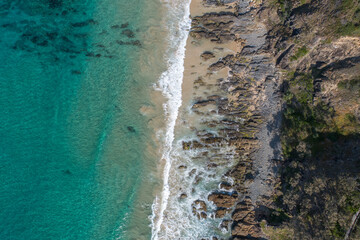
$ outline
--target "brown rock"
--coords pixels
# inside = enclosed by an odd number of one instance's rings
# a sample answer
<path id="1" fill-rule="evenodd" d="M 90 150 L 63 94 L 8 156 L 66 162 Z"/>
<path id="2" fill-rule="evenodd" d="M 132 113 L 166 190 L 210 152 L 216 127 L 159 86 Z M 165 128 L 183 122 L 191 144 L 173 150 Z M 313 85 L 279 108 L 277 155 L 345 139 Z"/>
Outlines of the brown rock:
<path id="1" fill-rule="evenodd" d="M 201 200 L 196 200 L 195 202 L 194 200 L 193 206 L 198 206 L 200 207 L 196 209 L 204 211 L 206 212 L 207 210 L 207 206 L 205 202 Z"/>
<path id="2" fill-rule="evenodd" d="M 220 189 L 231 190 L 232 186 L 230 183 L 226 182 L 222 182 L 220 185 Z"/>
<path id="3" fill-rule="evenodd" d="M 207 212 L 207 206 L 205 202 L 201 200 L 197 200 L 193 202 L 192 207 L 192 211 L 194 215 L 195 216 L 197 216 L 200 220 L 201 218 L 206 219 L 207 217 L 206 210 Z"/>
<path id="4" fill-rule="evenodd" d="M 210 104 L 216 104 L 216 101 L 212 100 L 207 100 L 203 101 L 200 101 L 196 103 L 191 107 L 194 109 L 198 109 L 198 108 L 206 106 Z"/>
<path id="5" fill-rule="evenodd" d="M 215 205 L 220 208 L 229 208 L 233 207 L 238 197 L 238 194 L 236 193 L 231 194 L 225 193 L 213 193 L 208 196 L 208 200 L 214 202 Z"/>
<path id="6" fill-rule="evenodd" d="M 192 148 L 196 148 L 194 149 L 198 148 L 202 148 L 204 146 L 202 144 L 197 141 L 193 141 L 192 144 Z"/>
<path id="7" fill-rule="evenodd" d="M 215 214 L 215 218 L 222 218 L 228 213 L 232 210 L 231 209 L 221 208 L 220 208 L 216 210 Z"/>
<path id="8" fill-rule="evenodd" d="M 196 169 L 192 169 L 189 174 L 190 177 L 194 175 L 195 174 L 197 170 Z"/>
<path id="9" fill-rule="evenodd" d="M 246 237 L 256 238 L 260 237 L 261 231 L 259 226 L 255 225 L 244 224 L 238 223 L 240 224 L 235 225 L 233 229 L 232 230 L 232 234 L 233 236 Z"/>
<path id="10" fill-rule="evenodd" d="M 201 58 L 206 61 L 207 60 L 215 57 L 215 56 L 212 52 L 206 51 L 201 54 Z"/>
<path id="11" fill-rule="evenodd" d="M 225 67 L 226 66 L 224 62 L 220 61 L 217 62 L 209 66 L 208 70 L 213 71 L 218 71 Z"/>
<path id="12" fill-rule="evenodd" d="M 187 169 L 187 166 L 183 165 L 181 165 L 177 168 L 181 170 Z"/>
<path id="13" fill-rule="evenodd" d="M 212 144 L 219 143 L 224 139 L 220 137 L 210 137 L 208 138 L 202 139 L 202 141 L 206 144 Z"/>

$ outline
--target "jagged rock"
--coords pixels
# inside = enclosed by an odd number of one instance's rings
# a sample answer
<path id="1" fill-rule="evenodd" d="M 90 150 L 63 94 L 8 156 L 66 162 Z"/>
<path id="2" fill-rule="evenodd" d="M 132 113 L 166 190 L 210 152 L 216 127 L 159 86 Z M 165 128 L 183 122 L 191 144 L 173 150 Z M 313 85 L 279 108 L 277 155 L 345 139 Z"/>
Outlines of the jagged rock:
<path id="1" fill-rule="evenodd" d="M 197 200 L 193 202 L 192 206 L 192 210 L 193 214 L 199 218 L 200 220 L 201 218 L 206 219 L 207 217 L 207 212 L 206 214 L 207 209 L 207 206 L 205 202 L 201 200 Z"/>
<path id="2" fill-rule="evenodd" d="M 228 193 L 223 193 L 219 192 L 217 193 L 213 193 L 208 196 L 208 200 L 213 202 L 218 208 L 229 208 L 233 207 L 238 197 L 238 194 L 235 192 L 230 194 Z"/>
<path id="3" fill-rule="evenodd" d="M 189 175 L 190 177 L 194 175 L 195 174 L 197 170 L 196 169 L 192 169 L 189 173 Z"/>
<path id="4" fill-rule="evenodd" d="M 238 224 L 233 227 L 232 232 L 233 239 L 242 239 L 246 237 L 250 239 L 252 239 L 259 238 L 261 235 L 261 230 L 260 226 L 244 224 Z"/>
<path id="5" fill-rule="evenodd" d="M 230 225 L 232 221 L 230 220 L 223 220 L 221 223 L 220 227 L 226 230 L 227 232 L 229 229 L 229 225 Z"/>
<path id="6" fill-rule="evenodd" d="M 201 101 L 194 104 L 193 103 L 192 109 L 196 109 L 206 106 L 210 104 L 216 104 L 216 101 L 212 100 L 204 100 L 206 101 Z"/>
<path id="7" fill-rule="evenodd" d="M 206 201 L 201 200 L 197 200 L 195 201 L 194 201 L 193 205 L 198 206 L 196 205 L 200 206 L 196 209 L 201 210 L 206 212 L 207 210 L 207 206 L 205 202 Z"/>
<path id="8" fill-rule="evenodd" d="M 232 210 L 230 209 L 222 208 L 218 208 L 215 212 L 215 218 L 222 218 Z"/>
<path id="9" fill-rule="evenodd" d="M 224 62 L 223 61 L 219 61 L 209 66 L 208 70 L 213 71 L 218 71 L 225 67 L 226 66 Z"/>
<path id="10" fill-rule="evenodd" d="M 197 149 L 198 148 L 202 148 L 203 146 L 200 142 L 196 141 L 193 141 L 192 144 L 192 148 Z"/>
<path id="11" fill-rule="evenodd" d="M 202 139 L 202 143 L 203 142 L 206 144 L 215 144 L 220 143 L 225 139 L 218 137 L 208 137 L 210 138 L 206 138 Z"/>
<path id="12" fill-rule="evenodd" d="M 202 59 L 205 60 L 205 61 L 215 57 L 215 56 L 212 52 L 208 51 L 206 51 L 202 53 L 201 56 Z"/>
<path id="13" fill-rule="evenodd" d="M 222 182 L 220 185 L 220 189 L 231 190 L 232 189 L 232 185 L 230 183 L 226 182 Z"/>

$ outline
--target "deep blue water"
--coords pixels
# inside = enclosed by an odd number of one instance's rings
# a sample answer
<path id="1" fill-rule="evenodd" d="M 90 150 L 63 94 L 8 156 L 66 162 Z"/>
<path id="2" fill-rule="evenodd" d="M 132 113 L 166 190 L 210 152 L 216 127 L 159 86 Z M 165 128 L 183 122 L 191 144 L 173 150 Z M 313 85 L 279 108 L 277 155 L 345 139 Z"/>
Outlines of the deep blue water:
<path id="1" fill-rule="evenodd" d="M 126 231 L 130 221 L 139 187 L 143 183 L 144 164 L 147 160 L 144 147 L 149 134 L 146 124 L 147 119 L 139 113 L 139 107 L 148 101 L 148 90 L 149 80 L 136 78 L 136 65 L 142 45 L 138 29 L 144 19 L 143 0 L 128 1 L 124 0 L 0 0 L 0 209 L 0 240 L 17 239 L 131 239 L 149 238 L 150 230 L 145 228 L 138 236 L 129 236 Z M 144 219 L 144 226 L 148 225 L 148 219 Z"/>

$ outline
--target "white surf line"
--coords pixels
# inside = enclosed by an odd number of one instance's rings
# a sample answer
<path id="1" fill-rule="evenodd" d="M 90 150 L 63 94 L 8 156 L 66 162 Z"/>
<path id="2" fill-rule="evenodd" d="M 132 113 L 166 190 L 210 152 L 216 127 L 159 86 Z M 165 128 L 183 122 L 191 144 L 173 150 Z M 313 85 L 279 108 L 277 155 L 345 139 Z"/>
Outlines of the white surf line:
<path id="1" fill-rule="evenodd" d="M 168 69 L 162 73 L 158 83 L 159 88 L 164 96 L 166 97 L 167 101 L 163 106 L 165 112 L 165 116 L 167 120 L 164 147 L 164 151 L 162 157 L 165 161 L 165 164 L 163 174 L 163 187 L 160 199 L 156 198 L 152 208 L 152 240 L 158 240 L 164 218 L 164 213 L 167 207 L 170 194 L 169 180 L 169 176 L 172 163 L 171 155 L 174 138 L 174 132 L 179 109 L 182 104 L 182 85 L 184 69 L 185 48 L 191 25 L 190 14 L 190 0 L 184 3 L 184 0 L 171 0 L 165 2 L 168 3 L 168 11 L 180 11 L 183 15 L 176 26 L 176 29 L 171 29 L 169 39 L 169 44 L 177 44 L 171 47 L 176 48 L 175 54 L 167 60 Z M 177 5 L 181 4 L 181 9 L 174 8 L 173 4 Z"/>

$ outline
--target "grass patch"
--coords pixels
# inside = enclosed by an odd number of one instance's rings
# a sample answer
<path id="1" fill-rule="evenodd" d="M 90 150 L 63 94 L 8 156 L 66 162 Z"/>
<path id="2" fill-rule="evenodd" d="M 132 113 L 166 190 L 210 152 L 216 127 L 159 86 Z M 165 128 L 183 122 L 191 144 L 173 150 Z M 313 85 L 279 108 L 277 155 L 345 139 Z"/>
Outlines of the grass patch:
<path id="1" fill-rule="evenodd" d="M 335 33 L 338 35 L 343 36 L 360 36 L 360 25 L 356 23 L 351 22 L 344 25 L 340 24 L 337 24 L 336 28 L 337 28 Z"/>
<path id="2" fill-rule="evenodd" d="M 341 19 L 346 21 L 345 24 L 342 24 L 340 18 L 336 20 L 335 27 L 335 34 L 339 36 L 360 36 L 360 2 L 357 0 L 342 0 L 339 9 L 342 17 Z"/>
<path id="3" fill-rule="evenodd" d="M 287 227 L 278 228 L 269 226 L 266 226 L 265 220 L 264 222 L 263 220 L 260 224 L 261 227 L 263 232 L 270 238 L 268 239 L 281 240 L 292 240 L 294 237 L 294 230 Z"/>
<path id="4" fill-rule="evenodd" d="M 337 85 L 340 90 L 346 90 L 355 91 L 359 91 L 360 89 L 360 76 L 356 78 L 355 79 L 342 81 L 337 84 L 339 85 Z"/>
<path id="5" fill-rule="evenodd" d="M 357 0 L 342 0 L 341 3 L 340 9 L 344 11 L 349 10 L 355 7 L 356 7 L 356 6 L 358 2 Z"/>
<path id="6" fill-rule="evenodd" d="M 283 20 L 287 18 L 288 17 L 290 13 L 292 8 L 292 4 L 293 4 L 291 0 L 273 0 L 270 4 L 277 7 L 278 8 L 278 12 L 280 16 Z"/>
<path id="7" fill-rule="evenodd" d="M 360 132 L 360 123 L 358 123 L 358 122 L 355 115 L 352 113 L 348 113 L 350 112 L 343 114 L 335 116 L 334 118 L 334 122 L 339 133 L 345 136 L 347 135 L 354 134 Z"/>
<path id="8" fill-rule="evenodd" d="M 294 55 L 290 57 L 290 60 L 293 61 L 297 60 L 301 58 L 307 54 L 309 52 L 306 46 L 302 46 L 304 47 L 299 48 Z"/>

